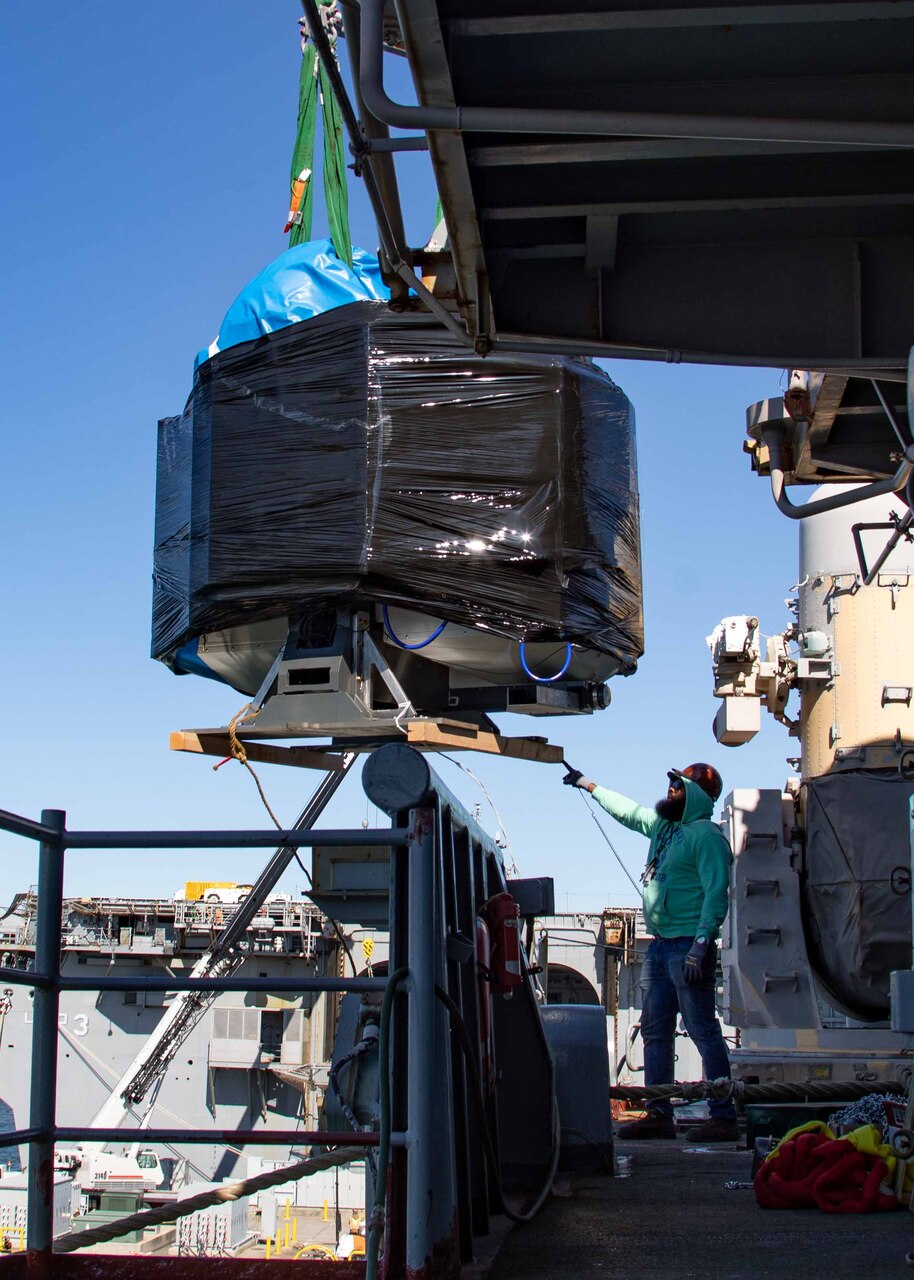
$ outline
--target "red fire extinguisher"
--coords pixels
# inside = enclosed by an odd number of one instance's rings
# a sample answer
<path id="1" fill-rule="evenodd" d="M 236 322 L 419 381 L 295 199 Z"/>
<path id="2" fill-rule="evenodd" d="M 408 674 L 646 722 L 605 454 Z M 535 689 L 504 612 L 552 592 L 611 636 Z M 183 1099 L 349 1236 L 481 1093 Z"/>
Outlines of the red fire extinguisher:
<path id="1" fill-rule="evenodd" d="M 493 1091 L 496 1081 L 496 1067 L 492 1021 L 491 968 L 491 948 L 489 930 L 485 920 L 476 916 L 476 954 L 477 992 L 479 1012 L 479 1061 L 481 1078 L 486 1097 Z"/>
<path id="2" fill-rule="evenodd" d="M 491 943 L 491 978 L 493 991 L 508 995 L 524 981 L 521 965 L 521 954 L 519 908 L 513 898 L 507 891 L 491 897 L 481 908 L 481 915 L 488 925 Z"/>

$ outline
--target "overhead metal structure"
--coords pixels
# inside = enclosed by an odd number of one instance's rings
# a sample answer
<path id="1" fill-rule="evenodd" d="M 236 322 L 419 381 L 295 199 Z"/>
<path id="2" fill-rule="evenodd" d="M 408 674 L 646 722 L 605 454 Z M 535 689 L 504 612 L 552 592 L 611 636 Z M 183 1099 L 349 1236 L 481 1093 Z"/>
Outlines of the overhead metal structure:
<path id="1" fill-rule="evenodd" d="M 914 332 L 910 301 L 914 293 L 914 4 L 906 0 L 816 3 L 739 0 L 713 6 L 673 0 L 608 4 L 598 0 L 419 0 L 350 0 L 344 6 L 348 34 L 359 46 L 358 95 L 367 139 L 383 138 L 383 126 L 426 132 L 449 234 L 456 308 L 477 351 L 497 347 L 667 360 L 801 367 L 901 379 Z M 420 105 L 395 104 L 384 90 L 383 46 L 406 52 Z M 421 145 L 397 138 L 374 142 L 390 193 L 390 150 Z"/>

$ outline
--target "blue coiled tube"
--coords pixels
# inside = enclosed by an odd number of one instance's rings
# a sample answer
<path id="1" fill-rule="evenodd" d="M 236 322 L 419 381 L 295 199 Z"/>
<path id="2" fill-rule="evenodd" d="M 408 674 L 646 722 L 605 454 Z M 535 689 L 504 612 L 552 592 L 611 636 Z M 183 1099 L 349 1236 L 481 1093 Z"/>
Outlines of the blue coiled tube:
<path id="1" fill-rule="evenodd" d="M 442 633 L 447 625 L 447 621 L 442 621 L 438 627 L 424 640 L 415 644 L 407 644 L 399 638 L 394 631 L 390 620 L 388 607 L 385 603 L 382 608 L 384 627 L 390 639 L 399 647 L 405 650 L 419 650 L 429 645 Z"/>
<path id="2" fill-rule="evenodd" d="M 525 655 L 525 641 L 521 641 L 519 653 L 521 665 L 528 677 L 538 683 L 549 683 L 561 679 L 569 669 L 572 659 L 572 646 L 570 642 L 566 642 L 566 653 L 563 665 L 559 672 L 549 677 L 542 677 L 535 674 L 528 665 Z"/>

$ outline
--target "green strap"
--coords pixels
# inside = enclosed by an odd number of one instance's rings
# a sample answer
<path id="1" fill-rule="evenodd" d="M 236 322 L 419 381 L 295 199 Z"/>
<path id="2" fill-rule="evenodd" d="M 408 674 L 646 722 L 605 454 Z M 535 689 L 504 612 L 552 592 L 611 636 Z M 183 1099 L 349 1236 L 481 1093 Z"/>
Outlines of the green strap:
<path id="1" fill-rule="evenodd" d="M 351 267 L 353 262 L 349 217 L 348 194 L 342 120 L 329 78 L 312 43 L 308 43 L 303 50 L 300 76 L 297 132 L 290 173 L 290 188 L 304 169 L 313 169 L 318 106 L 323 106 L 323 171 L 325 199 L 331 239 L 339 257 Z M 301 210 L 301 219 L 290 228 L 289 246 L 293 247 L 310 239 L 313 230 L 313 176 L 307 183 Z"/>
<path id="2" fill-rule="evenodd" d="M 290 187 L 304 169 L 313 169 L 316 126 L 318 106 L 317 55 L 315 48 L 310 43 L 303 51 L 300 74 L 297 132 L 293 153 L 290 176 Z M 289 246 L 293 247 L 310 239 L 313 215 L 313 184 L 310 179 L 307 184 L 301 210 L 301 220 L 290 227 Z"/>
<path id="3" fill-rule="evenodd" d="M 352 268 L 353 262 L 349 217 L 348 193 L 342 121 L 338 104 L 332 90 L 329 78 L 322 63 L 320 69 L 320 79 L 323 110 L 323 126 L 324 148 L 323 158 L 325 198 L 331 239 L 339 257 Z"/>

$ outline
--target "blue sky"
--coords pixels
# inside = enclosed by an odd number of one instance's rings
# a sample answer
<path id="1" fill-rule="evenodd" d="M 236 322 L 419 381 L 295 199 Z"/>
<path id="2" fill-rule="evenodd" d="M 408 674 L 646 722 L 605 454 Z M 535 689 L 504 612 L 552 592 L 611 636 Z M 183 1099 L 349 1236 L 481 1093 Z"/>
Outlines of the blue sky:
<path id="1" fill-rule="evenodd" d="M 0 807 L 36 816 L 41 807 L 65 808 L 72 827 L 170 827 L 269 826 L 250 778 L 235 764 L 214 773 L 206 760 L 168 752 L 171 729 L 224 724 L 239 707 L 239 695 L 208 681 L 176 677 L 148 658 L 156 420 L 181 408 L 189 388 L 194 354 L 211 340 L 227 307 L 246 281 L 285 247 L 288 169 L 295 126 L 299 52 L 295 1 L 185 0 L 143 9 L 97 0 L 69 13 L 17 5 L 5 12 L 0 88 L 6 132 L 0 212 L 4 461 L 0 513 L 2 731 L 0 735 Z M 646 653 L 637 676 L 613 684 L 610 710 L 582 720 L 503 719 L 506 732 L 547 733 L 591 777 L 650 803 L 662 792 L 667 768 L 703 758 L 716 763 L 730 786 L 781 786 L 796 745 L 771 721 L 754 743 L 733 752 L 715 745 L 710 728 L 715 708 L 705 636 L 726 613 L 758 612 L 764 632 L 778 631 L 788 619 L 783 602 L 796 578 L 796 530 L 775 511 L 765 483 L 752 476 L 742 446 L 745 407 L 778 391 L 781 372 L 616 362 L 606 366 L 637 407 L 643 523 Z M 497 804 L 522 873 L 555 876 L 559 907 L 584 911 L 635 899 L 578 797 L 560 785 L 561 769 L 465 756 Z M 251 879 L 263 858 L 259 853 L 72 853 L 68 865 L 67 892 L 170 895 L 186 878 Z M 397 162 L 410 239 L 421 244 L 432 229 L 436 193 L 426 157 L 408 154 Z M 318 778 L 307 772 L 265 766 L 260 773 L 275 811 L 291 823 Z M 32 846 L 0 835 L 0 900 L 35 880 Z M 355 777 L 345 784 L 324 820 L 334 826 L 377 822 Z M 377 243 L 366 199 L 354 177 L 351 182 L 353 239 L 369 249 Z M 468 807 L 481 800 L 485 825 L 497 825 L 472 781 L 444 761 L 439 771 Z M 644 842 L 606 821 L 608 833 L 636 877 L 643 860 Z M 409 95 L 407 66 L 391 57 L 386 74 L 393 94 Z M 313 234 L 327 232 L 318 206 Z"/>

